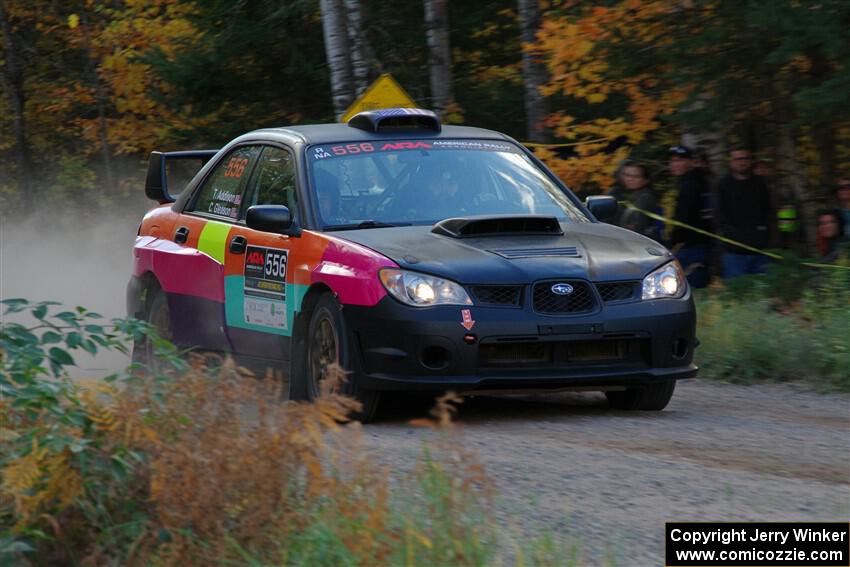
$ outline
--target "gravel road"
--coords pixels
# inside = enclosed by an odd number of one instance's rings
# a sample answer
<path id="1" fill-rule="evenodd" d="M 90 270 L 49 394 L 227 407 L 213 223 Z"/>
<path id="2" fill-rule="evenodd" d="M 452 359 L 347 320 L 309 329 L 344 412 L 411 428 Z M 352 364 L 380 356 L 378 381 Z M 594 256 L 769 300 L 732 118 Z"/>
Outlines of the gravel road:
<path id="1" fill-rule="evenodd" d="M 465 400 L 458 417 L 460 435 L 487 468 L 498 489 L 497 520 L 514 541 L 548 530 L 565 545 L 579 545 L 581 564 L 598 565 L 610 561 L 619 566 L 663 565 L 663 538 L 665 521 L 850 521 L 850 397 L 820 394 L 787 385 L 742 386 L 695 380 L 681 381 L 671 403 L 664 412 L 629 413 L 609 410 L 601 393 L 573 393 L 503 398 L 478 397 Z M 380 422 L 364 427 L 365 442 L 380 460 L 403 469 L 418 457 L 422 441 L 435 433 L 407 425 L 412 412 L 389 410 Z M 513 553 L 507 545 L 506 559 Z"/>

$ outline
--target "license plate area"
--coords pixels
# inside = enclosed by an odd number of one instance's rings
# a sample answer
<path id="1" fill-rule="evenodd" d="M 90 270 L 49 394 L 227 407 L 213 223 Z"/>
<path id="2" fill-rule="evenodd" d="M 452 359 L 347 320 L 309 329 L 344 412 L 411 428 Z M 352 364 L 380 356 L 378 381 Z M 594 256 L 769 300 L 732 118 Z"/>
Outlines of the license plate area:
<path id="1" fill-rule="evenodd" d="M 562 367 L 574 367 L 601 364 L 643 363 L 648 355 L 648 339 L 631 339 L 606 339 L 559 341 L 500 342 L 481 344 L 478 352 L 478 367 L 495 368 Z"/>
<path id="2" fill-rule="evenodd" d="M 571 362 L 589 362 L 612 361 L 620 361 L 625 359 L 628 352 L 628 345 L 626 340 L 595 340 L 593 341 L 578 341 L 566 343 L 567 356 L 567 360 Z"/>

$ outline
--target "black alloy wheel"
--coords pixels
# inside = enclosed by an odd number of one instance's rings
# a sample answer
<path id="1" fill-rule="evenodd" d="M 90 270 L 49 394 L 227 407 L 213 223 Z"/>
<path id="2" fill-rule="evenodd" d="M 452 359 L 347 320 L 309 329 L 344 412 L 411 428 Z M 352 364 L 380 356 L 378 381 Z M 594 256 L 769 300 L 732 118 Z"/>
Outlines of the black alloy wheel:
<path id="1" fill-rule="evenodd" d="M 333 294 L 325 293 L 318 301 L 313 311 L 307 331 L 306 374 L 306 388 L 301 389 L 306 392 L 308 401 L 314 401 L 322 392 L 322 385 L 326 380 L 331 379 L 332 365 L 337 364 L 344 380 L 333 385 L 332 392 L 353 397 L 362 404 L 362 410 L 351 417 L 367 423 L 373 417 L 379 401 L 379 392 L 364 389 L 357 384 L 356 373 L 352 372 L 354 342 L 341 311 L 341 306 Z"/>

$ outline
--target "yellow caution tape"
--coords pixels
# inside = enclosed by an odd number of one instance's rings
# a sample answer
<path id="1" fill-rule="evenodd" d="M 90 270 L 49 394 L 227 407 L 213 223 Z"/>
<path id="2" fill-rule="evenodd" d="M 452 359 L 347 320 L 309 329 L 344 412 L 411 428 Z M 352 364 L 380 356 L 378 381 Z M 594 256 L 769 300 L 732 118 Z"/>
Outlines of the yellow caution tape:
<path id="1" fill-rule="evenodd" d="M 764 255 L 776 260 L 783 261 L 787 259 L 779 254 L 759 249 L 743 243 L 725 237 L 652 212 L 641 209 L 626 201 L 619 201 L 619 204 L 645 215 L 655 220 L 661 221 L 667 224 L 684 228 L 715 239 L 728 244 L 748 250 L 752 252 Z M 835 264 L 827 264 L 811 262 L 804 262 L 800 265 L 815 268 L 825 268 L 850 270 L 850 266 Z"/>
<path id="2" fill-rule="evenodd" d="M 568 143 L 545 143 L 523 142 L 519 142 L 523 145 L 530 148 L 536 148 L 551 147 L 555 148 L 562 147 L 571 147 L 603 142 L 610 141 L 610 138 L 599 138 L 597 139 L 587 140 L 578 142 Z"/>

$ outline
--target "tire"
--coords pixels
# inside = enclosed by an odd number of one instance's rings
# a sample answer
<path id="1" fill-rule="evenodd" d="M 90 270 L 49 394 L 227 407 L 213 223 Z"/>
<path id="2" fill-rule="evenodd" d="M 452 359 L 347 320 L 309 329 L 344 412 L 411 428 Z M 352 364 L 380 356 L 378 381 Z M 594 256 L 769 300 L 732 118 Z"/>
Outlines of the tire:
<path id="1" fill-rule="evenodd" d="M 149 288 L 144 316 L 144 320 L 150 324 L 161 338 L 171 341 L 172 337 L 171 319 L 166 296 L 158 286 Z M 143 370 L 155 374 L 159 374 L 165 371 L 169 366 L 160 361 L 156 355 L 154 346 L 149 337 L 146 336 L 134 342 L 132 357 L 132 362 L 144 366 Z"/>
<path id="2" fill-rule="evenodd" d="M 607 398 L 612 409 L 625 410 L 659 411 L 664 409 L 668 404 L 675 390 L 676 380 L 665 380 L 665 381 L 628 389 L 624 391 L 611 391 L 605 392 Z"/>
<path id="3" fill-rule="evenodd" d="M 306 356 L 301 359 L 302 369 L 295 375 L 305 383 L 296 386 L 296 390 L 304 393 L 307 401 L 313 401 L 320 395 L 322 382 L 327 376 L 327 369 L 330 364 L 337 363 L 347 375 L 345 381 L 334 391 L 355 398 L 362 404 L 362 410 L 350 417 L 365 423 L 373 418 L 379 402 L 379 392 L 364 389 L 358 386 L 356 372 L 353 372 L 355 349 L 353 337 L 341 312 L 341 305 L 331 293 L 325 293 L 319 299 L 314 308 L 307 328 L 306 342 Z"/>

